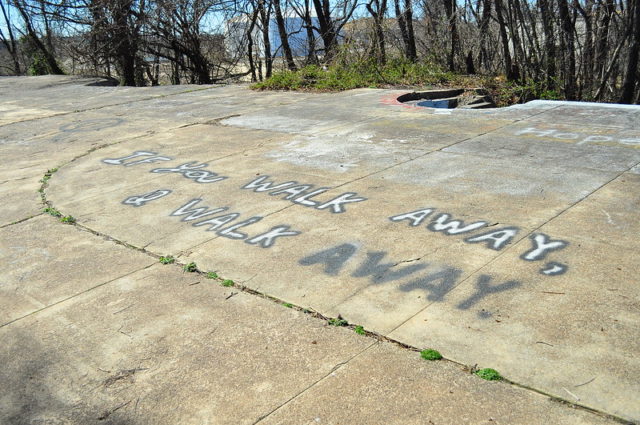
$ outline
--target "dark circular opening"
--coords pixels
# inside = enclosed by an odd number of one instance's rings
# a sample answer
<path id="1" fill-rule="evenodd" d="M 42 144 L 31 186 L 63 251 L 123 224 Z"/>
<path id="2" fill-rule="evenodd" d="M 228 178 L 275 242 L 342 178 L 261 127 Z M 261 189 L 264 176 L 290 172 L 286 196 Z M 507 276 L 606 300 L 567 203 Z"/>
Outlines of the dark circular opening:
<path id="1" fill-rule="evenodd" d="M 495 108 L 496 106 L 488 92 L 483 89 L 444 89 L 442 90 L 433 90 L 422 92 L 415 92 L 403 94 L 397 98 L 398 102 L 420 107 L 427 107 L 445 109 L 461 108 L 464 109 L 472 109 Z"/>

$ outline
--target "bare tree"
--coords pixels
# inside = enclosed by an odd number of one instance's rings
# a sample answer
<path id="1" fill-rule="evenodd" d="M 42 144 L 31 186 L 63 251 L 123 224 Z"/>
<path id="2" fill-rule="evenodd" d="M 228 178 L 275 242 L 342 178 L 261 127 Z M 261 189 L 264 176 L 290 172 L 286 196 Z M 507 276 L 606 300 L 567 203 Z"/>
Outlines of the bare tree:
<path id="1" fill-rule="evenodd" d="M 13 23 L 10 16 L 10 12 L 4 2 L 0 2 L 0 8 L 6 30 L 6 35 L 0 26 L 0 40 L 7 50 L 12 60 L 13 72 L 16 75 L 20 75 L 22 71 L 21 70 L 17 43 L 13 28 Z"/>

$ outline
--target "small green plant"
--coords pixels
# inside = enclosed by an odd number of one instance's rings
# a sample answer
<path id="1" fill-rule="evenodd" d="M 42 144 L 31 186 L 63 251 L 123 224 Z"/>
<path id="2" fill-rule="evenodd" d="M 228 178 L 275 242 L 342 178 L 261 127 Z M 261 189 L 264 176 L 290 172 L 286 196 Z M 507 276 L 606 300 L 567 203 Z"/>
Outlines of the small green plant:
<path id="1" fill-rule="evenodd" d="M 218 279 L 219 276 L 218 275 L 216 272 L 208 272 L 206 276 L 209 279 Z"/>
<path id="2" fill-rule="evenodd" d="M 332 326 L 343 327 L 348 325 L 348 321 L 339 316 L 336 318 L 331 318 L 328 320 L 328 324 Z"/>
<path id="3" fill-rule="evenodd" d="M 183 268 L 184 271 L 187 272 L 196 272 L 197 270 L 197 265 L 193 262 L 186 264 Z"/>
<path id="4" fill-rule="evenodd" d="M 36 76 L 50 74 L 50 68 L 47 63 L 44 57 L 40 54 L 34 54 L 32 57 L 32 62 L 27 71 L 28 75 L 32 76 Z"/>
<path id="5" fill-rule="evenodd" d="M 289 303 L 283 303 L 282 305 L 287 308 L 293 308 L 293 304 Z"/>
<path id="6" fill-rule="evenodd" d="M 68 215 L 70 216 L 65 216 L 60 218 L 60 221 L 63 223 L 68 224 L 72 224 L 76 223 L 76 219 L 72 216 Z"/>
<path id="7" fill-rule="evenodd" d="M 220 284 L 225 287 L 230 287 L 234 286 L 235 283 L 231 280 L 227 280 L 229 279 L 221 281 L 223 282 Z"/>
<path id="8" fill-rule="evenodd" d="M 358 325 L 360 326 L 356 326 L 354 330 L 355 332 L 356 333 L 360 335 L 365 335 L 366 333 L 363 327 L 363 326 Z"/>
<path id="9" fill-rule="evenodd" d="M 48 170 L 40 181 L 42 183 L 47 183 L 50 178 L 51 178 L 52 174 L 58 171 L 58 169 L 57 168 L 53 168 Z"/>
<path id="10" fill-rule="evenodd" d="M 427 349 L 420 352 L 421 359 L 422 358 L 426 360 L 433 361 L 442 359 L 442 357 L 441 353 L 436 350 L 431 349 Z"/>
<path id="11" fill-rule="evenodd" d="M 489 368 L 485 368 L 476 371 L 475 374 L 481 378 L 490 381 L 501 380 L 503 379 L 501 375 L 496 370 Z"/>
<path id="12" fill-rule="evenodd" d="M 166 256 L 162 256 L 158 259 L 160 263 L 165 265 L 174 263 L 175 261 L 174 257 L 170 255 Z"/>
<path id="13" fill-rule="evenodd" d="M 59 211 L 54 208 L 50 207 L 48 207 L 43 210 L 43 211 L 48 214 L 54 217 L 60 218 L 62 215 Z"/>

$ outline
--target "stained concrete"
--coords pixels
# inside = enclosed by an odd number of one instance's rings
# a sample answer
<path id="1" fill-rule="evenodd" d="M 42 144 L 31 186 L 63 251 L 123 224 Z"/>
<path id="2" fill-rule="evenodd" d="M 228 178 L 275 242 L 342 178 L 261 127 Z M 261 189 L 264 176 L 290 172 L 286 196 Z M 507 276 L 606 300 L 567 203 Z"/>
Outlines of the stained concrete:
<path id="1" fill-rule="evenodd" d="M 640 108 L 537 101 L 515 107 L 480 111 L 437 110 L 404 106 L 395 100 L 402 91 L 363 89 L 335 94 L 253 92 L 242 86 L 126 88 L 98 86 L 98 78 L 0 78 L 0 152 L 6 160 L 1 175 L 0 256 L 7 268 L 3 290 L 3 363 L 2 420 L 20 424 L 41 421 L 69 423 L 428 423 L 611 423 L 612 418 L 639 422 L 638 298 L 637 251 L 639 139 Z M 158 266 L 159 255 L 171 255 L 263 294 L 327 316 L 340 316 L 371 331 L 417 348 L 436 348 L 455 363 L 424 365 L 414 351 L 387 346 L 236 288 L 222 288 L 201 274 L 181 273 L 179 265 Z M 467 372 L 475 366 L 496 368 L 517 385 L 483 382 Z M 41 187 L 48 205 L 78 220 L 70 226 L 42 212 Z M 57 169 L 43 187 L 40 181 L 46 171 Z M 339 196 L 358 202 L 329 203 Z M 264 237 L 275 228 L 282 237 Z M 550 402 L 549 395 L 572 406 Z M 197 167 L 184 174 L 178 167 Z"/>

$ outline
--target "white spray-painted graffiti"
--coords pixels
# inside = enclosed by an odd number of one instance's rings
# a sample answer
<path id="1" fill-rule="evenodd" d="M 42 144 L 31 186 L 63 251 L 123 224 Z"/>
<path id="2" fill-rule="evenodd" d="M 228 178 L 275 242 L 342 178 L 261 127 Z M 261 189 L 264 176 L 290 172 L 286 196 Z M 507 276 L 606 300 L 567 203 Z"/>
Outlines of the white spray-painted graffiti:
<path id="1" fill-rule="evenodd" d="M 320 210 L 327 209 L 333 213 L 344 213 L 346 210 L 345 204 L 366 201 L 367 198 L 360 197 L 354 192 L 346 192 L 325 202 L 310 200 L 314 197 L 329 190 L 329 187 L 320 187 L 313 190 L 314 185 L 310 184 L 299 184 L 294 181 L 288 181 L 277 185 L 268 180 L 269 176 L 264 175 L 241 187 L 243 189 L 249 189 L 255 192 L 269 192 L 269 195 L 274 196 L 287 194 L 282 198 L 288 200 L 294 203 L 308 207 L 313 207 Z"/>
<path id="2" fill-rule="evenodd" d="M 439 232 L 448 236 L 469 233 L 489 225 L 486 221 L 478 221 L 465 225 L 464 221 L 451 219 L 452 215 L 447 213 L 441 213 L 431 220 L 425 228 L 433 232 Z M 487 232 L 467 237 L 463 240 L 469 244 L 484 243 L 487 248 L 499 251 L 509 244 L 517 235 L 520 229 L 513 226 L 506 226 Z M 544 233 L 535 233 L 530 236 L 532 248 L 519 257 L 526 261 L 539 261 L 545 259 L 549 252 L 562 249 L 569 244 L 563 240 L 553 240 Z M 409 226 L 414 227 L 420 226 L 436 209 L 429 207 L 389 217 L 390 221 L 397 223 L 407 221 Z M 555 262 L 545 264 L 539 271 L 543 274 L 549 276 L 564 274 L 569 266 Z"/>
<path id="3" fill-rule="evenodd" d="M 148 202 L 159 199 L 170 194 L 172 191 L 168 189 L 160 189 L 144 194 L 140 195 L 136 195 L 126 198 L 122 203 L 125 205 L 130 205 L 134 207 L 139 207 L 144 205 Z"/>
<path id="4" fill-rule="evenodd" d="M 572 132 L 564 132 L 560 130 L 552 129 L 540 129 L 533 127 L 529 127 L 524 129 L 520 130 L 515 133 L 516 136 L 530 136 L 542 138 L 549 138 L 561 140 L 576 140 L 578 145 L 604 143 L 611 142 L 629 146 L 636 146 L 640 147 L 640 138 L 632 138 L 613 136 L 594 135 Z"/>
<path id="5" fill-rule="evenodd" d="M 152 173 L 177 173 L 198 183 L 212 183 L 228 179 L 224 176 L 220 176 L 216 173 L 208 170 L 203 170 L 208 164 L 204 163 L 198 164 L 196 160 L 171 168 L 156 168 L 149 171 Z M 142 151 L 136 151 L 130 155 L 119 158 L 115 158 L 103 159 L 102 162 L 111 165 L 122 165 L 127 167 L 144 164 L 168 161 L 172 160 L 172 157 L 160 156 L 154 152 Z M 125 162 L 140 157 L 145 158 L 129 162 Z"/>
<path id="6" fill-rule="evenodd" d="M 364 253 L 365 257 L 350 273 L 350 277 L 368 279 L 373 286 L 406 279 L 397 287 L 402 292 L 425 291 L 427 301 L 443 302 L 454 288 L 463 281 L 464 272 L 460 268 L 445 264 L 426 262 L 418 262 L 421 258 L 409 261 L 390 261 L 388 252 L 371 250 Z M 228 239 L 241 240 L 250 245 L 269 248 L 282 239 L 287 240 L 303 233 L 286 224 L 272 226 L 268 231 L 252 232 L 250 227 L 263 220 L 263 216 L 256 215 L 247 217 L 227 206 L 206 206 L 202 198 L 198 197 L 170 210 L 169 217 L 179 217 L 180 221 Z M 494 251 L 502 251 L 516 238 L 521 229 L 515 226 L 503 226 L 486 231 L 497 224 L 482 219 L 467 223 L 446 212 L 437 212 L 436 207 L 426 207 L 385 218 L 396 224 L 405 224 L 412 228 L 419 228 L 448 237 L 462 237 L 462 241 L 469 244 L 475 244 Z M 319 210 L 327 210 L 335 214 L 347 212 L 346 205 L 363 202 L 368 200 L 354 192 L 346 192 L 334 197 L 321 200 L 315 198 L 332 189 L 311 184 L 301 184 L 291 180 L 277 183 L 264 174 L 242 185 L 238 189 L 260 193 L 264 192 L 292 203 Z M 358 252 L 365 243 L 357 241 L 344 243 L 307 254 L 296 262 L 301 266 L 318 268 L 327 275 L 336 276 L 343 272 L 345 266 Z M 469 310 L 489 296 L 524 286 L 520 280 L 510 280 L 493 284 L 494 278 L 488 274 L 479 274 L 475 279 L 473 292 L 455 306 L 461 310 Z M 542 232 L 534 232 L 529 237 L 529 247 L 518 256 L 521 260 L 529 262 L 543 261 L 553 252 L 561 250 L 568 246 L 567 241 L 552 238 Z M 198 183 L 214 183 L 229 178 L 204 169 L 208 164 L 191 161 L 175 167 L 150 169 L 152 173 L 177 173 Z M 102 159 L 103 164 L 130 166 L 170 161 L 174 159 L 151 151 L 136 151 L 124 157 Z M 134 207 L 141 207 L 172 194 L 173 190 L 164 188 L 137 195 L 126 197 L 121 204 Z M 568 265 L 550 260 L 538 270 L 543 276 L 553 276 L 567 273 Z M 477 315 L 482 318 L 491 317 L 489 313 L 482 308 Z"/>
<path id="7" fill-rule="evenodd" d="M 261 216 L 254 216 L 227 227 L 222 227 L 240 217 L 240 213 L 233 212 L 226 214 L 210 217 L 202 221 L 193 222 L 192 226 L 196 227 L 207 226 L 206 231 L 215 231 L 218 235 L 232 239 L 244 239 L 246 243 L 259 246 L 264 248 L 268 248 L 274 245 L 277 238 L 296 236 L 302 232 L 290 230 L 290 226 L 286 225 L 273 226 L 269 231 L 250 238 L 244 233 L 235 231 L 240 228 L 249 226 L 263 219 Z M 222 207 L 210 209 L 206 206 L 197 208 L 193 208 L 203 199 L 196 198 L 191 200 L 170 214 L 172 216 L 184 216 L 181 221 L 186 222 L 193 221 L 222 212 L 227 211 L 229 207 Z"/>

